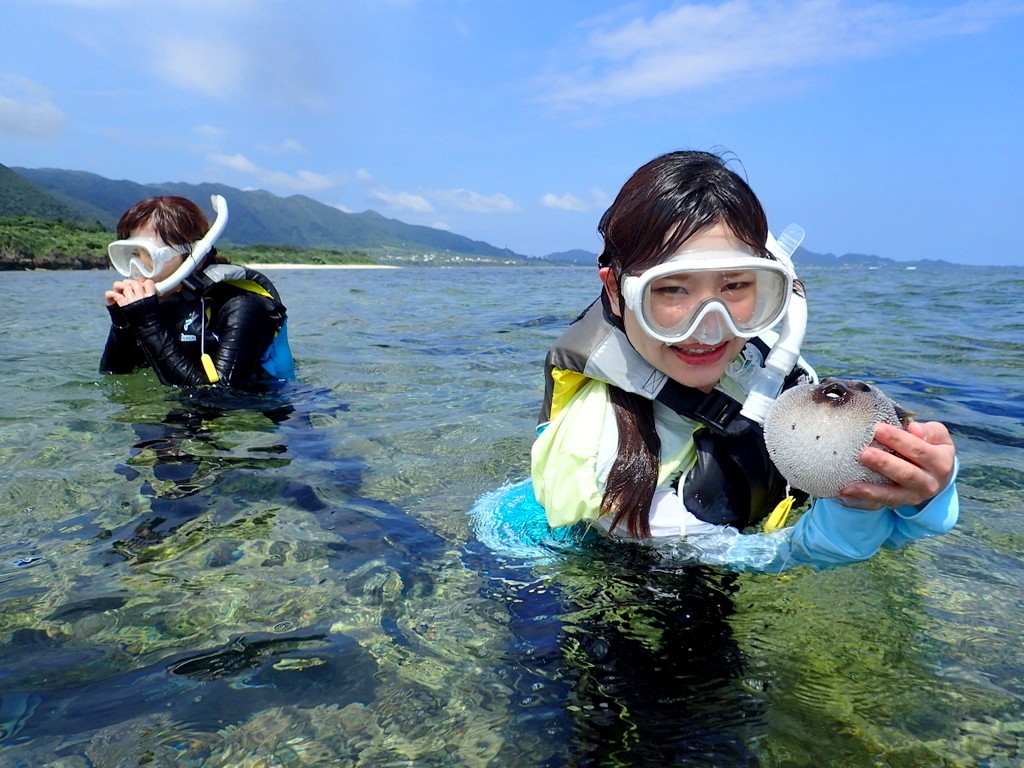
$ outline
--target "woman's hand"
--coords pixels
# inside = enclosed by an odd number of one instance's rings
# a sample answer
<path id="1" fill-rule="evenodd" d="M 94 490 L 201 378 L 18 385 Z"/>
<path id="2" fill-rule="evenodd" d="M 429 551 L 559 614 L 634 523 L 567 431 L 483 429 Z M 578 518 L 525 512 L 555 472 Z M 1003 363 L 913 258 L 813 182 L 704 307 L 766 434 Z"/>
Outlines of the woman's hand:
<path id="1" fill-rule="evenodd" d="M 105 292 L 105 298 L 107 306 L 117 305 L 122 307 L 149 296 L 157 295 L 155 283 L 152 279 L 135 280 L 131 279 L 114 282 L 111 290 Z"/>
<path id="2" fill-rule="evenodd" d="M 882 422 L 876 426 L 875 440 L 892 452 L 872 446 L 865 447 L 860 456 L 860 464 L 890 480 L 892 484 L 853 483 L 841 489 L 839 501 L 847 506 L 868 510 L 877 510 L 883 507 L 916 506 L 934 497 L 947 486 L 953 475 L 955 463 L 955 447 L 946 427 L 940 422 L 912 422 L 904 430 Z"/>

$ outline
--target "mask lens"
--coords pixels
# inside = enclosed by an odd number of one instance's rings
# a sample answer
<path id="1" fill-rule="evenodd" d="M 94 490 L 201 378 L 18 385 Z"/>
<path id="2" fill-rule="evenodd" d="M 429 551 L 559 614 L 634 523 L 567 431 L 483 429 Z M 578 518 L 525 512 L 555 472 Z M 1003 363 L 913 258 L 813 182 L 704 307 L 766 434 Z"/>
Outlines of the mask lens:
<path id="1" fill-rule="evenodd" d="M 145 276 L 150 277 L 155 273 L 155 269 L 154 260 L 150 252 L 147 248 L 140 246 L 136 246 L 132 249 L 133 261 L 137 262 L 140 270 Z"/>

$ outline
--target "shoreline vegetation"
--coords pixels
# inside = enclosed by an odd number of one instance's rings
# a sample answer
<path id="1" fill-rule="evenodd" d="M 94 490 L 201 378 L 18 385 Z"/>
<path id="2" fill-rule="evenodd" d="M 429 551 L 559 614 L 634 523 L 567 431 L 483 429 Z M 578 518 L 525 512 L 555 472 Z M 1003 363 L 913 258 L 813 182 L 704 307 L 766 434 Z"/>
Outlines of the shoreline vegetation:
<path id="1" fill-rule="evenodd" d="M 111 269 L 106 253 L 108 244 L 116 239 L 116 234 L 98 222 L 84 223 L 20 216 L 16 217 L 0 217 L 0 271 Z M 235 245 L 227 243 L 217 248 L 218 253 L 232 262 L 260 269 L 392 268 L 402 266 L 434 266 L 523 264 L 522 262 L 452 253 L 425 253 L 413 249 L 389 248 L 372 253 L 362 250 L 323 249 L 283 245 Z"/>

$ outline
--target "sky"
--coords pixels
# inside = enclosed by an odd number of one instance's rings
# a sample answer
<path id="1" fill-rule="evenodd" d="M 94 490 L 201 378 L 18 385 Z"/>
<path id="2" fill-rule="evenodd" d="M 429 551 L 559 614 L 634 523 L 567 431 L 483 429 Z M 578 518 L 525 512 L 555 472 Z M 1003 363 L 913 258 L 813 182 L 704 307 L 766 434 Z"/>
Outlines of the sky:
<path id="1" fill-rule="evenodd" d="M 808 232 L 803 246 L 816 253 L 866 253 L 899 260 L 940 259 L 965 264 L 1024 266 L 1024 0 L 790 0 L 708 0 L 704 2 L 497 0 L 1 0 L 0 16 L 0 164 L 16 167 L 80 170 L 141 183 L 214 182 L 286 196 L 302 194 L 350 213 L 371 209 L 405 222 L 437 227 L 533 257 L 578 248 L 599 252 L 598 220 L 633 170 L 663 152 L 690 148 L 724 153 L 759 195 L 775 233 L 796 222 Z"/>

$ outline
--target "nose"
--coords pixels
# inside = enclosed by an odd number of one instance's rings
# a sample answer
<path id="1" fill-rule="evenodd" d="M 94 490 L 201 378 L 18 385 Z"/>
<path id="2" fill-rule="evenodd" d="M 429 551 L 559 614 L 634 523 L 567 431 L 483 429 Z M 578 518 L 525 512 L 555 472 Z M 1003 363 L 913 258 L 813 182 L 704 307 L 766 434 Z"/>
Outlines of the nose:
<path id="1" fill-rule="evenodd" d="M 701 320 L 691 337 L 699 343 L 705 345 L 712 346 L 720 343 L 726 338 L 725 328 L 718 311 L 709 311 Z"/>

